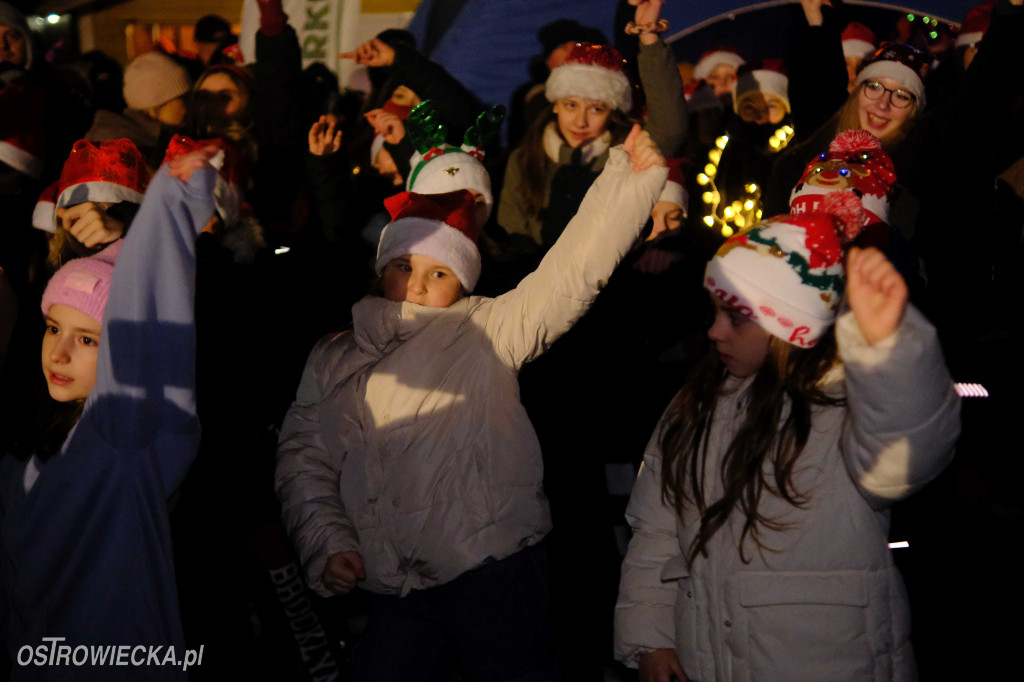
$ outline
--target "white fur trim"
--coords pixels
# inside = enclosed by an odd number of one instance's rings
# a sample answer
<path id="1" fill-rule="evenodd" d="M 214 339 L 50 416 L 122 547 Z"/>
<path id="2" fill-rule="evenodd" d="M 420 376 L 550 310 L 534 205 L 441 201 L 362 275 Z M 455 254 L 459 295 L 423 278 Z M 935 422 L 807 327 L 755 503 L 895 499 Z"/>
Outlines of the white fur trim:
<path id="1" fill-rule="evenodd" d="M 739 55 L 733 52 L 725 50 L 717 50 L 702 57 L 694 69 L 693 75 L 695 79 L 706 79 L 714 68 L 721 64 L 725 64 L 737 69 L 747 62 Z"/>
<path id="2" fill-rule="evenodd" d="M 35 204 L 32 216 L 32 227 L 54 234 L 56 221 L 55 214 L 55 206 L 53 202 L 49 201 L 40 201 Z"/>
<path id="3" fill-rule="evenodd" d="M 395 258 L 405 255 L 420 255 L 429 257 L 442 263 L 453 271 L 467 291 L 472 291 L 480 277 L 481 263 L 480 253 L 475 243 L 465 234 L 441 221 L 415 217 L 400 219 L 387 225 L 382 232 L 378 248 L 375 270 L 378 275 L 382 273 L 386 265 Z"/>
<path id="4" fill-rule="evenodd" d="M 677 182 L 667 181 L 658 199 L 659 202 L 669 202 L 680 206 L 686 211 L 688 203 L 687 193 L 684 187 Z"/>
<path id="5" fill-rule="evenodd" d="M 842 41 L 843 51 L 845 57 L 854 57 L 862 59 L 873 52 L 876 48 L 872 43 L 858 39 L 849 39 Z"/>
<path id="6" fill-rule="evenodd" d="M 601 66 L 577 63 L 566 63 L 554 69 L 547 80 L 545 94 L 548 101 L 555 102 L 566 97 L 575 96 L 602 101 L 613 107 L 625 112 L 629 111 L 632 105 L 630 85 L 625 73 L 613 71 Z"/>
<path id="7" fill-rule="evenodd" d="M 559 164 L 561 147 L 567 144 L 559 132 L 556 122 L 552 121 L 546 127 L 543 134 L 542 141 L 546 155 L 554 163 Z M 587 164 L 608 150 L 610 146 L 611 138 L 611 131 L 605 131 L 601 136 L 584 145 L 581 155 L 581 163 Z"/>
<path id="8" fill-rule="evenodd" d="M 2 161 L 16 170 L 35 179 L 39 178 L 43 170 L 43 159 L 25 150 L 6 141 L 0 141 L 0 161 Z"/>
<path id="9" fill-rule="evenodd" d="M 788 111 L 790 107 L 788 95 L 788 77 L 777 71 L 762 69 L 758 69 L 741 74 L 734 84 L 733 91 L 734 106 L 738 112 L 739 100 L 745 95 L 751 92 L 759 91 L 767 95 L 773 95 L 784 101 Z"/>
<path id="10" fill-rule="evenodd" d="M 983 38 L 985 33 L 982 31 L 972 31 L 974 32 L 963 33 L 959 34 L 955 43 L 956 47 L 967 46 L 974 46 Z"/>
<path id="11" fill-rule="evenodd" d="M 486 169 L 480 161 L 468 153 L 450 151 L 426 161 L 416 174 L 410 173 L 410 179 L 416 183 L 407 189 L 420 194 L 440 194 L 464 189 L 479 193 L 484 197 L 487 217 L 489 217 L 493 206 L 493 199 L 489 175 Z"/>
<path id="12" fill-rule="evenodd" d="M 858 74 L 856 84 L 857 86 L 866 81 L 881 78 L 888 78 L 897 82 L 902 87 L 914 94 L 918 101 L 921 111 L 925 106 L 925 95 L 923 81 L 913 69 L 899 62 L 888 60 L 881 60 L 868 65 Z"/>
<path id="13" fill-rule="evenodd" d="M 103 181 L 89 181 L 68 186 L 61 192 L 56 201 L 55 208 L 63 208 L 87 202 L 104 202 L 117 203 L 125 201 L 141 204 L 143 197 L 142 193 L 119 184 Z M 54 212 L 54 226 L 56 226 L 56 216 Z"/>

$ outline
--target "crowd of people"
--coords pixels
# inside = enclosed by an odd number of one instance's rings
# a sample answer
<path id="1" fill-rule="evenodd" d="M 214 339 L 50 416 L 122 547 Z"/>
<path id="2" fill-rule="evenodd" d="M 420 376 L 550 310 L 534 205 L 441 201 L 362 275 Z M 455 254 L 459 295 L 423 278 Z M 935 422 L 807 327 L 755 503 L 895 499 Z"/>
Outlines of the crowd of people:
<path id="1" fill-rule="evenodd" d="M 211 15 L 195 24 L 196 56 L 156 48 L 129 61 L 111 93 L 109 65 L 97 54 L 77 65 L 106 63 L 103 80 L 81 89 L 63 65 L 46 61 L 21 12 L 0 0 L 0 623 L 6 679 L 169 679 L 538 680 L 910 680 L 956 662 L 931 616 L 985 614 L 925 575 L 953 546 L 934 540 L 980 523 L 1020 529 L 1011 466 L 992 452 L 1007 446 L 1013 399 L 983 414 L 962 403 L 953 376 L 1012 394 L 1021 370 L 1006 356 L 1020 338 L 1003 303 L 1020 290 L 1024 209 L 1024 71 L 1012 68 L 1024 29 L 1024 0 L 986 0 L 945 43 L 917 43 L 903 19 L 884 40 L 827 0 L 800 0 L 801 24 L 789 54 L 747 61 L 743 45 L 717 46 L 692 65 L 677 63 L 658 0 L 630 0 L 618 37 L 564 18 L 539 30 L 541 49 L 507 107 L 484 102 L 393 28 L 341 56 L 368 69 L 370 92 L 346 90 L 323 63 L 303 68 L 299 40 L 278 0 L 261 0 L 254 55 L 242 56 L 227 21 Z M 97 663 L 88 652 L 114 646 L 147 651 L 146 663 Z M 902 533 L 922 540 L 915 561 L 902 563 L 889 543 Z M 959 559 L 965 579 L 985 580 L 987 564 Z"/>

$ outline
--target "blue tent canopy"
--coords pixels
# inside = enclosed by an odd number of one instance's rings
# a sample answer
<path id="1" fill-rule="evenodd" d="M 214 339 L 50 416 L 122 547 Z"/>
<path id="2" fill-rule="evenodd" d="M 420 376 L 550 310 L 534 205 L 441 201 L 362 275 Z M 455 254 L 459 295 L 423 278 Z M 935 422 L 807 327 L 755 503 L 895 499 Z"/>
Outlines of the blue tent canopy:
<path id="1" fill-rule="evenodd" d="M 409 27 L 420 45 L 432 45 L 426 56 L 441 64 L 485 102 L 507 104 L 513 90 L 528 78 L 527 64 L 541 49 L 536 34 L 541 27 L 557 18 L 569 18 L 599 29 L 611 38 L 614 34 L 613 28 L 617 3 L 613 0 L 582 2 L 575 0 L 423 0 Z M 678 56 L 692 60 L 707 48 L 698 40 L 686 41 L 693 32 L 719 22 L 736 18 L 757 21 L 750 13 L 794 3 L 789 0 L 774 0 L 752 3 L 741 0 L 676 0 L 665 4 L 663 11 L 671 26 L 665 38 L 672 43 Z M 906 0 L 901 3 L 868 2 L 848 0 L 846 4 L 928 15 L 949 23 L 959 22 L 969 9 L 982 0 Z M 436 5 L 439 10 L 455 13 L 454 21 L 444 22 L 443 32 L 427 35 L 432 29 L 430 16 Z M 770 46 L 773 35 L 776 41 L 785 39 L 785 31 L 762 31 L 755 42 Z M 750 56 L 782 56 L 776 53 Z"/>

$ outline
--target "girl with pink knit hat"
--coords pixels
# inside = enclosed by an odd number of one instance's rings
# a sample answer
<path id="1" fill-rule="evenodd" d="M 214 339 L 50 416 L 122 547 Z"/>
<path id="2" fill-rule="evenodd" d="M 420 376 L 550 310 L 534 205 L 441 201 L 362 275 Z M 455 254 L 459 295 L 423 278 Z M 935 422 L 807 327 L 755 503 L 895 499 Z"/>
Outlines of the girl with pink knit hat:
<path id="1" fill-rule="evenodd" d="M 713 346 L 665 412 L 648 445 L 626 514 L 634 533 L 622 568 L 615 627 L 615 657 L 640 671 L 641 681 L 749 679 L 820 680 L 915 679 L 910 641 L 908 600 L 888 546 L 889 507 L 929 482 L 949 463 L 959 430 L 959 403 L 932 326 L 907 301 L 907 287 L 880 250 L 848 247 L 865 221 L 860 203 L 851 191 L 826 194 L 817 212 L 776 216 L 728 239 L 707 265 L 704 282 L 715 308 L 708 336 Z"/>
<path id="2" fill-rule="evenodd" d="M 181 483 L 195 455 L 200 431 L 195 410 L 194 334 L 195 238 L 214 213 L 213 190 L 217 173 L 206 163 L 211 151 L 198 151 L 165 163 L 146 195 L 129 234 L 91 257 L 70 259 L 50 280 L 40 305 L 46 322 L 40 364 L 55 418 L 37 433 L 15 440 L 0 464 L 0 548 L 7 568 L 2 575 L 4 629 L 13 679 L 55 679 L 63 668 L 39 668 L 39 647 L 55 636 L 73 652 L 123 646 L 185 654 L 166 505 Z M 75 680 L 137 679 L 139 667 L 117 667 L 114 655 L 98 660 L 75 654 Z M 186 680 L 187 671 L 162 659 L 146 669 L 147 679 Z"/>

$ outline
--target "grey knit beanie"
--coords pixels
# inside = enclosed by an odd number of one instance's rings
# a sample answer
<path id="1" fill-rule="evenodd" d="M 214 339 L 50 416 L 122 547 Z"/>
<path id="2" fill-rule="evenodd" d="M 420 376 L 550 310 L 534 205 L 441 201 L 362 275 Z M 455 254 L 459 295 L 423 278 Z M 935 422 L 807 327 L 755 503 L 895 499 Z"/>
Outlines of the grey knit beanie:
<path id="1" fill-rule="evenodd" d="M 131 61 L 127 66 L 124 73 L 123 96 L 129 108 L 143 110 L 160 106 L 169 101 L 187 94 L 191 89 L 191 82 L 186 70 L 171 58 L 159 52 L 152 51 L 144 54 Z"/>

